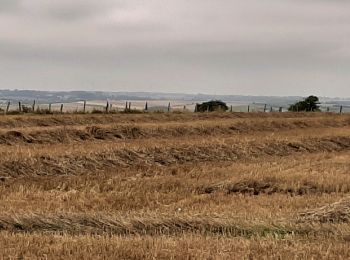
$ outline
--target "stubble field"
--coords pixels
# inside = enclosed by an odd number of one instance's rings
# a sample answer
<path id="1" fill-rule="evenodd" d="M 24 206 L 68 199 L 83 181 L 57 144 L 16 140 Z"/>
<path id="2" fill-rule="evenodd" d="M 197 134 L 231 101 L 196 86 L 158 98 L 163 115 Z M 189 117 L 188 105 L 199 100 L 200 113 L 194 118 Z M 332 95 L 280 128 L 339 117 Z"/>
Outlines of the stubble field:
<path id="1" fill-rule="evenodd" d="M 265 258 L 290 259 L 319 259 L 350 258 L 350 115 L 311 113 L 150 113 L 146 114 L 80 115 L 24 115 L 0 117 L 0 258 L 14 259 L 53 258 L 63 259 L 74 258 L 94 259 L 101 258 L 144 259 L 257 259 Z"/>

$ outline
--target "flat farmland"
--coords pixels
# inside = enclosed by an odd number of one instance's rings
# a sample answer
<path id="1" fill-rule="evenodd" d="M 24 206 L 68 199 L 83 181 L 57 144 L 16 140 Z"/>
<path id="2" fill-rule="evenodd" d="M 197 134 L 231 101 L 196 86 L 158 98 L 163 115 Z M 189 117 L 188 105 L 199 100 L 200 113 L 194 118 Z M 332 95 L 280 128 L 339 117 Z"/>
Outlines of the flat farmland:
<path id="1" fill-rule="evenodd" d="M 350 253 L 350 114 L 308 113 L 157 113 L 132 114 L 73 114 L 0 116 L 0 257 L 10 259 L 56 258 L 61 259 L 75 258 L 94 259 L 104 258 L 121 259 L 292 259 L 349 259 Z"/>

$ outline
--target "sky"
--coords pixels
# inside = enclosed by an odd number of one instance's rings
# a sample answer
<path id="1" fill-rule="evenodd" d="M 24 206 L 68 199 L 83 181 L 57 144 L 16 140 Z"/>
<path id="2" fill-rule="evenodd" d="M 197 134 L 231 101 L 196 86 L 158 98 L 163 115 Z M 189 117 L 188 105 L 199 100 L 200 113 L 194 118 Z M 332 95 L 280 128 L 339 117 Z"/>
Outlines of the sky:
<path id="1" fill-rule="evenodd" d="M 145 0 L 0 0 L 0 89 L 73 90 L 170 92 L 244 95 L 315 95 L 333 97 L 350 97 L 350 1 L 342 0 Z"/>

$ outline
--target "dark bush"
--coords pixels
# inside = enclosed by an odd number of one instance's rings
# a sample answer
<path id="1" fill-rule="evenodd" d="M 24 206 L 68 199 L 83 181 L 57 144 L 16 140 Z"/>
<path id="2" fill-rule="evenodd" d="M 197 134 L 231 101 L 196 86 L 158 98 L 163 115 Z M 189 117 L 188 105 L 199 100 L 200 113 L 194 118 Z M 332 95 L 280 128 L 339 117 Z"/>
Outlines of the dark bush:
<path id="1" fill-rule="evenodd" d="M 317 96 L 310 96 L 301 101 L 300 101 L 290 106 L 288 110 L 297 112 L 298 111 L 304 111 L 308 112 L 313 111 L 320 111 L 319 106 L 319 100 Z"/>
<path id="2" fill-rule="evenodd" d="M 104 112 L 104 111 L 94 108 L 91 112 L 91 114 L 103 114 Z"/>
<path id="3" fill-rule="evenodd" d="M 228 110 L 228 106 L 223 102 L 218 100 L 215 100 L 211 101 L 205 102 L 201 104 L 196 104 L 195 112 L 204 112 L 209 111 L 207 112 L 220 111 L 226 111 Z"/>

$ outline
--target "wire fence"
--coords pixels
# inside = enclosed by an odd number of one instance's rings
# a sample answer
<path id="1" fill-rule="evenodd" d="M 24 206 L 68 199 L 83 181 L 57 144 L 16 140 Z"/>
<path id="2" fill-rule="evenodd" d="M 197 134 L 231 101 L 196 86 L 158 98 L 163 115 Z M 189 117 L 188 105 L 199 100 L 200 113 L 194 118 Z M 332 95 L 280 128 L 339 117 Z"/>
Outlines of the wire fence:
<path id="1" fill-rule="evenodd" d="M 143 101 L 139 100 L 127 101 L 83 101 L 69 102 L 57 102 L 47 103 L 34 101 L 30 102 L 7 101 L 0 103 L 0 114 L 4 114 L 27 113 L 31 112 L 40 113 L 91 113 L 134 112 L 182 112 L 194 112 L 197 102 L 185 101 L 166 101 L 162 100 L 156 101 Z M 273 104 L 251 103 L 227 102 L 228 112 L 247 112 L 251 113 L 262 112 L 268 113 L 275 112 L 288 112 L 289 105 Z M 326 104 L 320 104 L 320 112 L 339 113 L 350 113 L 350 106 L 336 104 L 332 105 Z"/>
<path id="2" fill-rule="evenodd" d="M 264 104 L 250 103 L 252 104 L 236 105 L 230 105 L 230 107 L 229 111 L 234 112 L 288 112 L 289 106 L 289 105 L 268 104 Z M 350 113 L 350 106 L 342 105 L 323 105 L 321 104 L 319 108 L 321 112 L 338 113 Z M 302 112 L 304 111 L 299 111 Z"/>

